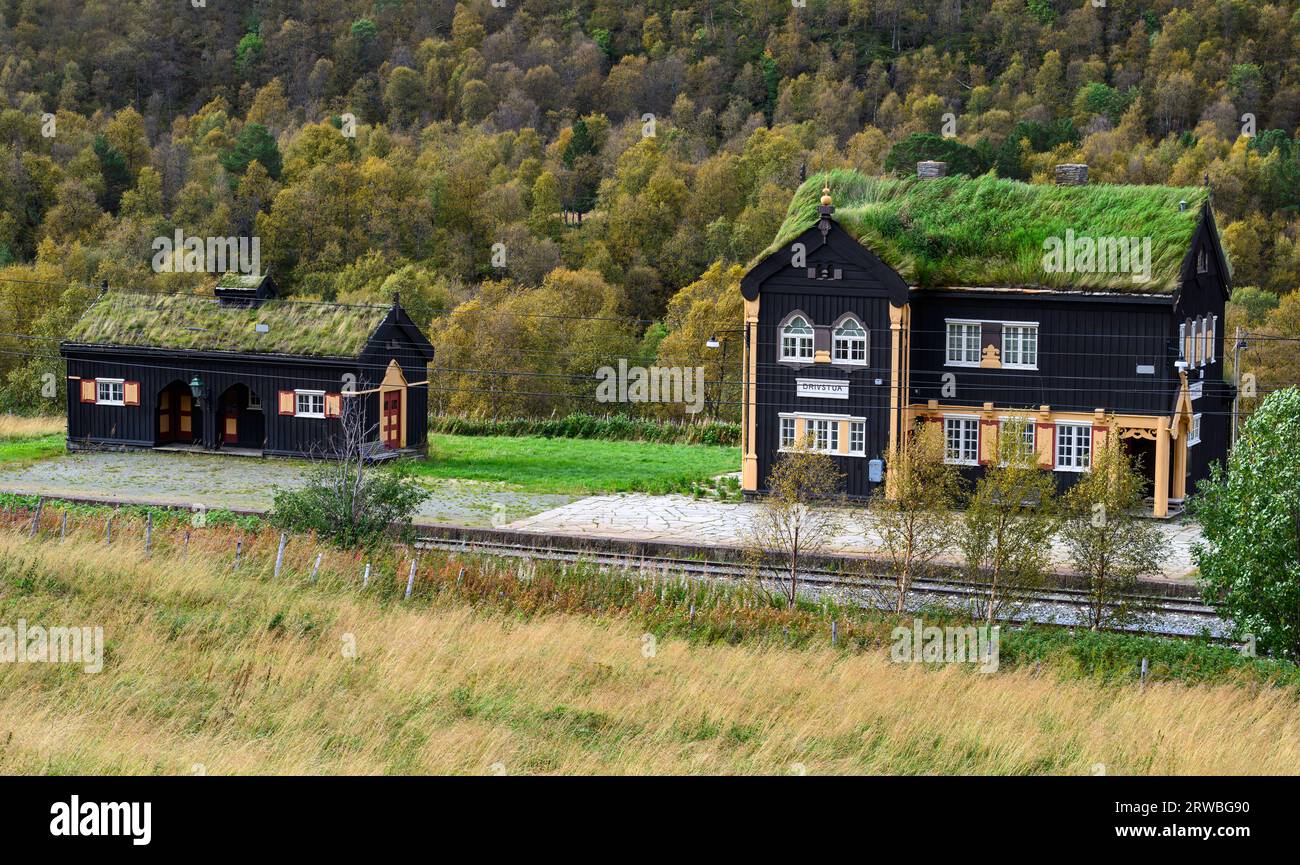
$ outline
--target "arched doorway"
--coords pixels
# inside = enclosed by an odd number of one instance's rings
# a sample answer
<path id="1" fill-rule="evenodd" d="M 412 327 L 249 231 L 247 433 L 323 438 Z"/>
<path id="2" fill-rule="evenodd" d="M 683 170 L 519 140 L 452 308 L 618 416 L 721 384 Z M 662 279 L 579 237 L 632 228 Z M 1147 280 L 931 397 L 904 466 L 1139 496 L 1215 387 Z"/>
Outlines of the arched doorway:
<path id="1" fill-rule="evenodd" d="M 262 449 L 264 444 L 264 418 L 261 401 L 257 393 L 241 382 L 228 387 L 213 404 L 217 415 L 217 446 L 225 448 Z"/>
<path id="2" fill-rule="evenodd" d="M 158 394 L 155 424 L 155 445 L 162 445 L 180 443 L 189 444 L 194 442 L 197 437 L 196 431 L 201 429 L 201 414 L 188 385 L 183 381 L 175 380 L 164 387 Z"/>

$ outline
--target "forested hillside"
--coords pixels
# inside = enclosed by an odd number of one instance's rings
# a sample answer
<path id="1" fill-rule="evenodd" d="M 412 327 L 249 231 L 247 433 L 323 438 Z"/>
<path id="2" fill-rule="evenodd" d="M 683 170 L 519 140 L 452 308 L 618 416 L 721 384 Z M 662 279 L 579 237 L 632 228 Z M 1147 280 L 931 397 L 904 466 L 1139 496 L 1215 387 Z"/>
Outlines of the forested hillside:
<path id="1" fill-rule="evenodd" d="M 57 411 L 57 342 L 102 283 L 142 291 L 195 291 L 211 285 L 210 273 L 155 273 L 155 237 L 254 236 L 284 292 L 303 298 L 386 303 L 395 290 L 434 335 L 439 351 L 434 401 L 443 410 L 500 415 L 591 408 L 593 369 L 616 358 L 709 366 L 708 380 L 721 378 L 721 354 L 702 345 L 739 324 L 738 274 L 775 236 L 803 167 L 909 173 L 918 158 L 942 158 L 955 171 L 1048 182 L 1058 162 L 1087 162 L 1093 183 L 1209 185 L 1235 277 L 1238 322 L 1300 336 L 1300 64 L 1300 0 L 806 0 L 741 0 L 722 4 L 676 0 L 331 0 L 138 0 L 0 0 L 0 408 Z M 733 336 L 726 376 L 737 380 L 740 352 Z M 730 394 L 721 413 L 737 414 Z"/>

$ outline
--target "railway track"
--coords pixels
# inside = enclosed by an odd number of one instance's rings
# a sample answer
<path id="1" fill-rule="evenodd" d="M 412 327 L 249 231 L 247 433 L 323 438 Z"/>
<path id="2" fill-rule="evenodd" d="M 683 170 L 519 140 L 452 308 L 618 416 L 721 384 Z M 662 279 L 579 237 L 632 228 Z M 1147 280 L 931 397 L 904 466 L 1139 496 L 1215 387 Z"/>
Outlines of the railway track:
<path id="1" fill-rule="evenodd" d="M 651 576 L 684 576 L 692 579 L 752 581 L 753 569 L 740 564 L 667 556 L 579 549 L 545 544 L 509 543 L 491 540 L 426 537 L 417 539 L 416 546 L 425 549 L 474 553 L 501 557 L 591 564 Z M 1151 614 L 1142 627 L 1130 630 L 1169 636 L 1193 636 L 1204 634 L 1224 640 L 1228 632 L 1227 623 L 1209 606 L 1194 600 L 1143 595 L 1135 596 L 1150 605 Z M 879 607 L 893 581 L 884 573 L 847 574 L 827 569 L 806 569 L 800 575 L 801 588 L 810 596 Z M 1036 592 L 1009 621 L 1015 623 L 1036 623 L 1069 627 L 1082 625 L 1086 601 L 1085 590 L 1060 587 Z M 952 604 L 973 601 L 984 593 L 982 586 L 953 580 L 927 579 L 913 583 L 914 608 L 937 602 Z M 760 572 L 760 580 L 771 589 L 785 582 L 776 570 L 766 569 Z"/>

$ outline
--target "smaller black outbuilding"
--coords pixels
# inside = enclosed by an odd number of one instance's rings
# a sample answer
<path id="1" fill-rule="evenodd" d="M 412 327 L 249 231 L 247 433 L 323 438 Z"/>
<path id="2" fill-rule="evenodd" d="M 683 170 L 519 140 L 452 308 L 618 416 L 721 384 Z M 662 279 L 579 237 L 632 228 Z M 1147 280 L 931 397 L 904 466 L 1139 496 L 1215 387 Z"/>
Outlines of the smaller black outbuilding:
<path id="1" fill-rule="evenodd" d="M 104 292 L 79 320 L 60 348 L 67 363 L 68 449 L 112 447 L 186 449 L 286 456 L 329 456 L 335 449 L 345 408 L 358 407 L 369 450 L 376 458 L 427 451 L 428 409 L 428 368 L 434 348 L 395 297 L 391 306 L 297 302 L 279 299 L 270 276 L 225 276 L 208 296 Z"/>

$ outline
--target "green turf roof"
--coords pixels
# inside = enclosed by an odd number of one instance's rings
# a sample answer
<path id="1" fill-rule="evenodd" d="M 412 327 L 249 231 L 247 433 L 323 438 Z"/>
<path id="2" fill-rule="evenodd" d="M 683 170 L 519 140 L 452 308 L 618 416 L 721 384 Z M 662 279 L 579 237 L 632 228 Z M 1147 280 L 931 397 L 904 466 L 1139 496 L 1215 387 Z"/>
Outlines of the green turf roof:
<path id="1" fill-rule="evenodd" d="M 267 300 L 257 307 L 222 306 L 215 298 L 190 295 L 154 295 L 111 292 L 98 299 L 73 327 L 67 338 L 71 343 L 192 350 L 223 351 L 329 357 L 355 357 L 361 353 L 366 343 L 389 311 L 386 307 Z M 267 325 L 268 331 L 260 334 L 256 329 L 259 324 Z"/>
<path id="2" fill-rule="evenodd" d="M 775 241 L 758 260 L 784 246 L 818 221 L 817 209 L 824 185 L 829 185 L 835 208 L 833 219 L 913 285 L 923 287 L 1036 287 L 1166 294 L 1174 290 L 1209 191 L 1204 188 L 1097 184 L 1082 186 L 1033 185 L 988 175 L 976 178 L 952 177 L 927 180 L 867 177 L 853 170 L 836 170 L 810 176 L 795 193 Z M 1048 272 L 1043 266 L 1044 242 L 1049 236 L 1064 239 L 1068 229 L 1077 237 L 1151 237 L 1151 274 L 1148 282 L 1134 282 L 1131 273 Z"/>

